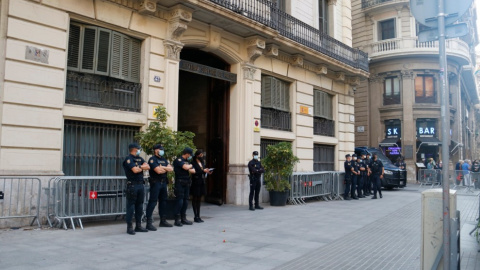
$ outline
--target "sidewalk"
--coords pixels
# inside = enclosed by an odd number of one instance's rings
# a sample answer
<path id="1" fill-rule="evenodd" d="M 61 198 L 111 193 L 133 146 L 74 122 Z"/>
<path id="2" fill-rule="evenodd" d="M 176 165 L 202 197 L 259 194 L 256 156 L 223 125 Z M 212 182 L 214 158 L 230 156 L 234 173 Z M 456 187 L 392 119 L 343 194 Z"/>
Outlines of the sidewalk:
<path id="1" fill-rule="evenodd" d="M 249 211 L 244 207 L 227 205 L 219 206 L 206 204 L 202 206 L 202 217 L 205 223 L 173 228 L 160 228 L 155 232 L 142 233 L 132 236 L 126 234 L 126 225 L 122 222 L 85 223 L 84 230 L 45 229 L 41 230 L 0 230 L 0 265 L 2 269 L 122 269 L 130 268 L 163 269 L 420 269 L 420 192 L 424 189 L 412 184 L 403 190 L 383 191 L 384 198 L 376 200 L 364 199 L 353 201 L 310 202 L 305 206 L 270 207 L 264 204 L 265 210 Z M 473 228 L 478 210 L 478 197 L 471 193 L 462 196 L 460 190 L 457 202 L 458 209 L 462 211 L 462 269 L 480 268 L 480 257 L 477 252 L 474 238 L 467 233 Z M 190 208 L 188 214 L 192 216 Z"/>

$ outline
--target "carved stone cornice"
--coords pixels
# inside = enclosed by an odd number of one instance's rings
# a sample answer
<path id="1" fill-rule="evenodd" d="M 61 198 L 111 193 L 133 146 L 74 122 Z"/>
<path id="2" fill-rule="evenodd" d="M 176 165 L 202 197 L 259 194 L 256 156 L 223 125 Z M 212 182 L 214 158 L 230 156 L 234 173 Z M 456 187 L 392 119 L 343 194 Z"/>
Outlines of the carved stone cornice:
<path id="1" fill-rule="evenodd" d="M 140 0 L 139 3 L 138 12 L 141 14 L 147 15 L 151 15 L 155 14 L 156 10 L 156 1 L 154 0 Z"/>
<path id="2" fill-rule="evenodd" d="M 182 5 L 175 5 L 170 11 L 168 22 L 168 28 L 167 39 L 175 41 L 178 41 L 187 28 L 188 23 L 192 21 L 192 10 Z"/>
<path id="3" fill-rule="evenodd" d="M 334 76 L 334 80 L 338 82 L 343 82 L 345 81 L 345 77 L 346 77 L 344 72 L 335 72 Z"/>
<path id="4" fill-rule="evenodd" d="M 377 74 L 371 74 L 369 78 L 368 79 L 370 83 L 379 83 L 383 82 L 383 77 L 382 77 Z"/>
<path id="5" fill-rule="evenodd" d="M 328 69 L 326 65 L 317 65 L 315 68 L 315 73 L 318 75 L 326 75 L 328 73 Z"/>
<path id="6" fill-rule="evenodd" d="M 265 56 L 270 57 L 277 57 L 279 54 L 279 46 L 278 46 L 274 44 L 267 44 L 265 50 Z"/>
<path id="7" fill-rule="evenodd" d="M 244 79 L 253 80 L 254 80 L 255 73 L 257 69 L 256 67 L 248 63 L 247 63 L 242 66 L 243 71 Z"/>
<path id="8" fill-rule="evenodd" d="M 255 60 L 260 56 L 262 55 L 263 51 L 266 47 L 265 40 L 259 37 L 255 36 L 250 38 L 246 40 L 247 54 L 247 63 L 248 63 L 253 65 Z"/>
<path id="9" fill-rule="evenodd" d="M 413 76 L 413 70 L 406 69 L 408 70 L 402 70 L 401 73 L 402 77 L 405 78 L 412 78 Z"/>
<path id="10" fill-rule="evenodd" d="M 165 42 L 164 40 L 165 52 L 166 52 L 165 57 L 168 59 L 179 61 L 180 61 L 180 53 L 182 49 L 184 44 L 180 42 L 168 40 L 166 40 Z"/>
<path id="11" fill-rule="evenodd" d="M 352 86 L 358 86 L 360 83 L 360 77 L 356 76 L 349 76 L 346 78 L 346 82 Z"/>
<path id="12" fill-rule="evenodd" d="M 303 62 L 304 58 L 303 55 L 299 54 L 294 54 L 296 55 L 292 55 L 291 59 L 291 63 L 293 66 L 302 67 L 303 67 Z"/>

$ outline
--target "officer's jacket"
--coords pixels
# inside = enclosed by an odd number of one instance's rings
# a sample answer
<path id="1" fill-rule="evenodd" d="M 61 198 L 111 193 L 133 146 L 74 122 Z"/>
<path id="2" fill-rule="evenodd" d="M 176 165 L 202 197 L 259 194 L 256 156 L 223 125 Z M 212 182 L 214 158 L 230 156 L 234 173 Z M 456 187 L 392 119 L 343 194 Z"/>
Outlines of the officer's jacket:
<path id="1" fill-rule="evenodd" d="M 358 173 L 359 171 L 359 164 L 358 160 L 352 160 L 352 166 L 354 170 L 354 171 Z"/>
<path id="2" fill-rule="evenodd" d="M 163 180 L 167 179 L 167 173 L 159 174 L 157 174 L 154 169 L 160 166 L 161 166 L 165 167 L 169 165 L 168 161 L 163 157 L 159 157 L 155 155 L 149 159 L 148 163 L 150 167 L 149 173 L 152 180 Z"/>
<path id="3" fill-rule="evenodd" d="M 265 171 L 259 160 L 253 159 L 248 163 L 248 167 L 250 174 L 256 177 L 260 177 L 262 173 L 266 172 Z"/>
<path id="4" fill-rule="evenodd" d="M 178 156 L 173 163 L 173 166 L 175 174 L 175 178 L 178 179 L 187 179 L 189 178 L 189 174 L 188 170 L 183 169 L 183 165 L 185 164 L 189 164 L 187 160 L 185 160 L 182 156 Z"/>
<path id="5" fill-rule="evenodd" d="M 141 157 L 130 154 L 125 159 L 123 163 L 123 167 L 125 171 L 126 176 L 129 181 L 143 181 L 143 171 L 138 173 L 133 173 L 132 168 L 136 167 L 140 167 L 146 161 Z"/>
<path id="6" fill-rule="evenodd" d="M 345 174 L 345 179 L 351 179 L 352 174 L 353 162 L 354 161 L 346 161 L 344 162 Z"/>
<path id="7" fill-rule="evenodd" d="M 371 165 L 371 169 L 373 174 L 376 175 L 380 175 L 382 173 L 383 163 L 379 160 L 378 159 L 375 161 L 372 160 Z"/>
<path id="8" fill-rule="evenodd" d="M 358 159 L 359 170 L 361 174 L 362 175 L 366 175 L 367 173 L 367 165 L 366 160 L 360 159 L 359 161 Z M 366 170 L 362 171 L 360 170 L 360 168 L 364 168 Z"/>
<path id="9" fill-rule="evenodd" d="M 479 162 L 475 162 L 472 164 L 471 171 L 474 172 L 480 172 L 480 164 Z"/>

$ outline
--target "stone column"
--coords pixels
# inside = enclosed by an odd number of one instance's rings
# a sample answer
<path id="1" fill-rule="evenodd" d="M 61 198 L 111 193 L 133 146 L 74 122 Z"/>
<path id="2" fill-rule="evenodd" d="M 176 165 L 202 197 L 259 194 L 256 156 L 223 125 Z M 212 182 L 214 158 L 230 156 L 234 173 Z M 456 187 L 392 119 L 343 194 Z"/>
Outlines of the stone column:
<path id="1" fill-rule="evenodd" d="M 406 157 L 405 161 L 407 169 L 407 181 L 415 183 L 416 181 L 416 124 L 415 120 L 413 116 L 413 107 L 415 103 L 414 96 L 414 87 L 413 70 L 403 70 L 401 79 L 402 85 L 402 103 L 403 109 L 402 132 L 402 152 L 405 157 L 406 148 L 412 148 L 413 152 L 411 158 Z"/>

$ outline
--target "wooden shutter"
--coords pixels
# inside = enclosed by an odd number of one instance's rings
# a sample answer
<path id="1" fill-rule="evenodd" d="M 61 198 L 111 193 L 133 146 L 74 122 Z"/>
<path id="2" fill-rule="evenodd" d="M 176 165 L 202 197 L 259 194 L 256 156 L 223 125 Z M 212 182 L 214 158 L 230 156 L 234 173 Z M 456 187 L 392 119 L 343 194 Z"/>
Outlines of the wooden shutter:
<path id="1" fill-rule="evenodd" d="M 322 92 L 321 91 L 315 90 L 314 93 L 314 116 L 318 116 L 317 117 L 321 116 L 321 96 Z"/>
<path id="2" fill-rule="evenodd" d="M 140 42 L 129 37 L 113 31 L 112 36 L 111 63 L 110 70 L 110 76 L 120 79 L 134 82 L 138 82 L 140 78 L 140 48 L 141 50 Z"/>
<path id="3" fill-rule="evenodd" d="M 110 76 L 116 78 L 120 78 L 121 80 L 121 56 L 122 58 L 121 52 L 122 38 L 121 34 L 114 32 L 112 33 L 111 48 L 111 53 L 110 72 Z"/>
<path id="4" fill-rule="evenodd" d="M 132 48 L 131 59 L 132 57 L 130 68 L 130 76 L 132 81 L 135 82 L 139 82 L 140 80 L 140 72 L 141 52 L 141 42 L 137 40 L 132 39 Z"/>
<path id="5" fill-rule="evenodd" d="M 273 108 L 272 99 L 272 90 L 273 78 L 269 76 L 262 76 L 262 81 L 261 102 L 261 106 L 267 108 Z"/>
<path id="6" fill-rule="evenodd" d="M 82 45 L 81 64 L 80 71 L 87 73 L 94 73 L 96 51 L 97 31 L 97 27 L 85 26 L 83 28 L 83 41 Z"/>
<path id="7" fill-rule="evenodd" d="M 281 104 L 280 106 L 281 101 L 281 97 L 280 90 L 281 86 L 279 80 L 275 78 L 272 77 L 272 85 L 271 89 L 272 99 L 272 107 L 277 110 L 281 108 Z"/>
<path id="8" fill-rule="evenodd" d="M 111 35 L 112 31 L 105 29 L 99 28 L 98 31 L 97 46 L 96 55 L 95 60 L 96 58 L 96 64 L 95 73 L 102 75 L 109 75 L 110 57 L 110 51 Z"/>
<path id="9" fill-rule="evenodd" d="M 80 62 L 81 44 L 81 26 L 76 24 L 72 24 L 70 25 L 69 34 L 68 52 L 67 69 L 75 71 L 79 71 Z"/>

